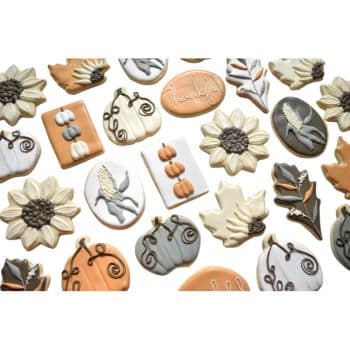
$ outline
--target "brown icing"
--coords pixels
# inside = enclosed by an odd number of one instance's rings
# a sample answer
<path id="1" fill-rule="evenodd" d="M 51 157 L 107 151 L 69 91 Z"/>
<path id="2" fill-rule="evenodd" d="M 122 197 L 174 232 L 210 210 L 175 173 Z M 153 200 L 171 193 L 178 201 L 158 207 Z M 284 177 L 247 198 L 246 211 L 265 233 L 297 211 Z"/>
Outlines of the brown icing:
<path id="1" fill-rule="evenodd" d="M 232 270 L 222 267 L 211 266 L 202 269 L 193 275 L 185 281 L 182 285 L 179 290 L 182 291 L 249 291 L 250 289 L 248 284 L 244 278 L 240 275 Z"/>
<path id="2" fill-rule="evenodd" d="M 322 165 L 322 169 L 325 176 L 334 186 L 338 190 L 345 193 L 345 198 L 350 199 L 350 145 L 341 137 L 339 136 L 337 146 L 335 152 L 335 156 L 338 162 L 339 163 L 335 163 L 327 165 Z"/>
<path id="3" fill-rule="evenodd" d="M 104 74 L 110 67 L 104 59 L 95 59 L 87 58 L 89 59 L 75 58 L 68 58 L 65 65 L 60 64 L 52 65 L 48 66 L 51 75 L 56 82 L 62 88 L 67 92 L 71 94 L 75 94 L 83 91 L 90 88 L 100 85 L 106 81 L 106 77 L 103 78 L 89 84 L 81 84 L 77 83 L 79 79 L 74 76 L 76 69 L 82 69 L 82 64 L 88 60 L 94 61 L 97 60 L 103 62 L 103 66 L 100 71 Z"/>
<path id="4" fill-rule="evenodd" d="M 73 256 L 69 258 L 62 273 L 62 289 L 65 291 L 123 291 L 128 290 L 130 283 L 130 275 L 128 266 L 126 261 L 118 249 L 112 246 L 101 243 L 87 246 L 84 238 L 78 242 L 78 247 Z"/>
<path id="5" fill-rule="evenodd" d="M 175 195 L 179 198 L 185 198 L 189 196 L 194 193 L 194 189 L 193 185 L 188 179 L 184 178 L 185 179 L 179 179 L 179 181 L 178 182 L 174 184 L 173 188 Z"/>
<path id="6" fill-rule="evenodd" d="M 42 115 L 43 122 L 49 138 L 60 164 L 62 168 L 66 168 L 90 159 L 104 152 L 104 150 L 94 125 L 91 119 L 88 111 L 83 101 L 78 101 L 52 110 L 47 112 Z M 70 124 L 79 127 L 82 134 L 75 139 L 83 141 L 89 146 L 89 154 L 84 158 L 77 160 L 73 159 L 70 148 L 72 143 L 67 141 L 62 136 L 63 127 L 57 124 L 55 118 L 56 114 L 63 110 L 68 110 L 74 113 L 76 119 Z"/>
<path id="7" fill-rule="evenodd" d="M 161 103 L 168 112 L 175 115 L 184 117 L 193 116 L 208 112 L 216 108 L 222 101 L 225 95 L 225 86 L 223 80 L 215 74 L 207 71 L 196 70 L 192 70 L 179 74 L 169 81 L 163 89 L 161 95 Z"/>
<path id="8" fill-rule="evenodd" d="M 158 155 L 161 160 L 163 161 L 167 161 L 171 159 L 177 155 L 177 153 L 174 147 L 170 145 L 167 145 L 163 144 L 163 147 L 158 151 Z"/>

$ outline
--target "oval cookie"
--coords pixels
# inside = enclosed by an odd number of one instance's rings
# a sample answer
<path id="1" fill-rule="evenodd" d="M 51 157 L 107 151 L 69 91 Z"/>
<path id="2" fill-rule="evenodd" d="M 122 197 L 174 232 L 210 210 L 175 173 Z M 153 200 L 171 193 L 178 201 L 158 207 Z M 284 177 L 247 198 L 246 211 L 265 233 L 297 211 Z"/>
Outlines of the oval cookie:
<path id="1" fill-rule="evenodd" d="M 78 241 L 77 248 L 73 256 L 69 258 L 62 273 L 62 290 L 67 291 L 123 291 L 128 290 L 130 282 L 130 275 L 129 268 L 126 261 L 118 249 L 112 246 L 102 243 L 87 246 L 86 239 L 83 238 Z"/>
<path id="2" fill-rule="evenodd" d="M 144 268 L 156 274 L 163 275 L 167 274 L 177 267 L 191 264 L 197 257 L 200 247 L 200 234 L 193 222 L 183 216 L 177 215 L 173 215 L 163 223 L 160 218 L 155 218 L 153 223 L 154 227 L 149 230 L 145 235 L 140 237 L 137 242 L 135 248 L 136 257 Z"/>
<path id="3" fill-rule="evenodd" d="M 0 133 L 0 183 L 7 180 L 12 177 L 26 175 L 30 173 L 36 165 L 39 159 L 41 152 L 40 143 L 29 134 L 18 130 L 9 132 L 2 130 Z"/>
<path id="4" fill-rule="evenodd" d="M 326 146 L 328 137 L 327 129 L 325 123 L 318 113 L 307 103 L 299 98 L 291 97 L 286 97 L 279 101 L 274 108 L 272 115 L 272 124 L 281 142 L 291 151 L 299 155 L 307 157 L 317 156 L 323 152 Z"/>
<path id="5" fill-rule="evenodd" d="M 139 83 L 144 84 L 153 84 L 159 81 L 165 74 L 167 70 L 168 64 L 168 60 L 163 58 L 120 58 L 119 61 L 123 69 L 130 79 Z"/>
<path id="6" fill-rule="evenodd" d="M 321 267 L 315 256 L 302 244 L 295 242 L 278 242 L 273 234 L 264 238 L 263 247 L 263 252 L 258 259 L 257 272 L 257 278 L 260 290 L 265 291 L 316 291 L 321 288 L 323 281 L 323 276 Z"/>
<path id="7" fill-rule="evenodd" d="M 350 271 L 350 207 L 347 205 L 343 205 L 337 209 L 337 218 L 332 228 L 331 233 L 331 245 L 333 253 L 337 260 L 346 268 Z"/>
<path id="8" fill-rule="evenodd" d="M 182 117 L 187 117 L 199 115 L 210 111 L 216 108 L 222 101 L 225 95 L 225 86 L 223 80 L 215 74 L 207 71 L 199 70 L 191 70 L 177 75 L 166 84 L 161 93 L 161 104 L 171 114 Z"/>
<path id="9" fill-rule="evenodd" d="M 143 213 L 145 202 L 143 186 L 137 176 L 120 164 L 111 162 L 104 162 L 96 165 L 90 172 L 86 181 L 85 188 L 85 197 L 91 210 L 99 220 L 105 224 L 115 228 L 125 228 L 136 222 Z"/>
<path id="10" fill-rule="evenodd" d="M 141 96 L 136 92 L 129 95 L 125 88 L 120 88 L 115 91 L 113 100 L 106 106 L 103 118 L 103 123 L 106 134 L 113 143 L 120 145 L 127 145 L 144 140 L 146 138 L 156 133 L 161 128 L 161 117 L 159 112 L 155 105 L 150 99 Z"/>
<path id="11" fill-rule="evenodd" d="M 250 289 L 248 284 L 244 278 L 240 275 L 234 271 L 223 267 L 210 266 L 202 269 L 193 275 L 183 283 L 179 290 L 180 291 L 249 291 Z"/>

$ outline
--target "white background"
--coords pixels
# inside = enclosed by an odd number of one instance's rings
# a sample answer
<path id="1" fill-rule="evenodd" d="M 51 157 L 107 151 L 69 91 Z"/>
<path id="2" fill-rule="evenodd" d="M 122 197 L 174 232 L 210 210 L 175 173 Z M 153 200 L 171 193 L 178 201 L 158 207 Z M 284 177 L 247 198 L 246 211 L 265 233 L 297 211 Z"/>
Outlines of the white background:
<path id="1" fill-rule="evenodd" d="M 267 145 L 271 157 L 259 162 L 256 173 L 241 172 L 231 179 L 223 169 L 210 169 L 207 155 L 197 147 L 202 138 L 200 125 L 211 120 L 213 113 L 190 119 L 177 118 L 161 110 L 163 121 L 161 129 L 155 136 L 133 146 L 120 147 L 111 143 L 103 131 L 102 116 L 105 106 L 112 98 L 115 89 L 122 85 L 151 99 L 159 105 L 160 92 L 165 83 L 176 74 L 188 69 L 208 69 L 224 78 L 226 57 L 260 57 L 265 65 L 271 59 L 282 57 L 321 57 L 326 60 L 324 83 L 328 83 L 337 75 L 350 79 L 347 37 L 348 29 L 347 8 L 338 1 L 327 2 L 297 1 L 286 3 L 269 1 L 232 3 L 218 0 L 210 3 L 182 1 L 170 2 L 131 2 L 129 6 L 106 1 L 16 1 L 1 5 L 1 51 L 0 70 L 4 71 L 13 62 L 23 69 L 34 65 L 38 77 L 47 79 L 48 85 L 44 92 L 48 101 L 39 107 L 34 119 L 20 120 L 16 127 L 29 131 L 39 139 L 42 147 L 42 156 L 31 177 L 42 181 L 47 175 L 55 175 L 62 185 L 72 185 L 75 190 L 75 200 L 83 209 L 74 221 L 76 228 L 75 234 L 62 237 L 54 251 L 41 246 L 30 252 L 25 251 L 20 241 L 6 241 L 5 236 L 6 225 L 0 222 L 0 266 L 6 258 L 27 258 L 33 262 L 43 263 L 45 272 L 53 277 L 49 292 L 32 294 L 0 293 L 1 327 L 1 344 L 15 348 L 35 348 L 66 349 L 99 347 L 172 349 L 196 347 L 214 348 L 259 347 L 288 349 L 347 344 L 347 303 L 350 286 L 350 273 L 335 260 L 330 249 L 329 236 L 336 208 L 346 202 L 342 193 L 336 191 L 323 175 L 319 165 L 334 162 L 334 151 L 340 131 L 335 123 L 328 123 L 329 141 L 325 153 L 315 159 L 301 159 L 287 151 L 272 131 L 269 114 L 263 114 L 249 101 L 236 96 L 234 86 L 227 85 L 226 97 L 220 108 L 227 113 L 238 106 L 247 115 L 259 116 L 261 127 L 271 134 Z M 257 258 L 261 251 L 261 237 L 250 240 L 239 248 L 226 249 L 201 224 L 197 211 L 216 208 L 215 193 L 221 180 L 239 183 L 247 196 L 263 189 L 267 189 L 267 205 L 270 211 L 266 233 L 276 233 L 281 240 L 296 240 L 310 248 L 320 261 L 324 274 L 324 285 L 318 293 L 264 294 L 258 291 L 255 274 Z M 141 219 L 128 230 L 116 231 L 102 225 L 91 213 L 83 196 L 84 183 L 89 170 L 99 161 L 114 160 L 138 171 L 146 192 L 146 209 Z M 140 155 L 141 147 L 179 136 L 185 136 L 209 184 L 210 192 L 202 197 L 171 211 L 167 211 Z M 67 294 L 60 292 L 60 274 L 67 258 L 74 252 L 75 241 L 82 235 L 89 235 L 92 241 L 115 244 L 123 253 L 131 268 L 131 286 L 129 293 L 89 293 Z M 150 227 L 150 218 L 156 214 L 165 217 L 175 213 L 187 216 L 197 224 L 202 234 L 202 245 L 198 258 L 191 267 L 178 269 L 167 276 L 156 276 L 144 270 L 134 257 L 134 246 L 137 238 Z M 105 154 L 65 171 L 60 168 L 41 121 L 40 113 L 80 99 L 85 101 L 105 148 Z M 317 181 L 321 207 L 323 241 L 318 241 L 300 225 L 286 220 L 287 210 L 274 205 L 271 172 L 273 163 L 284 161 L 307 169 L 311 179 Z M 106 57 L 111 66 L 106 84 L 74 96 L 69 95 L 50 78 L 47 64 L 64 63 L 65 57 L 96 57 Z M 184 280 L 202 267 L 211 264 L 222 265 L 234 269 L 246 278 L 252 289 L 251 293 L 180 294 L 175 292 Z M 169 69 L 164 78 L 156 85 L 142 86 L 128 79 L 117 61 L 117 57 L 135 57 L 170 56 Z M 269 73 L 271 85 L 269 97 L 270 110 L 283 96 L 299 96 L 323 114 L 315 103 L 320 96 L 318 82 L 293 93 Z M 0 208 L 7 206 L 6 192 L 22 186 L 24 178 L 14 178 L 0 185 Z M 216 57 L 200 64 L 185 63 L 176 57 Z M 10 128 L 1 120 L 0 128 Z"/>

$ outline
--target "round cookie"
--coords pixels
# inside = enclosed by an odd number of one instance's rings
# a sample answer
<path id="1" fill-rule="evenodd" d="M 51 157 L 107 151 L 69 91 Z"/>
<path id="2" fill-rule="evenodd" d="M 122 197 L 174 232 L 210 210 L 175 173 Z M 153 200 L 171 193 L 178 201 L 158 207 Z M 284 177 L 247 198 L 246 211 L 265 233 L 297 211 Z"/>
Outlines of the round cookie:
<path id="1" fill-rule="evenodd" d="M 316 291 L 321 288 L 323 281 L 323 275 L 321 267 L 315 256 L 302 244 L 295 242 L 277 242 L 275 235 L 267 235 L 263 242 L 263 251 L 258 260 L 257 271 L 257 279 L 260 290 L 265 291 Z"/>
<path id="2" fill-rule="evenodd" d="M 323 152 L 327 144 L 328 134 L 325 123 L 319 114 L 306 102 L 296 97 L 286 97 L 279 101 L 274 108 L 272 115 L 272 124 L 281 142 L 290 150 L 300 156 L 309 157 L 317 156 Z"/>
<path id="3" fill-rule="evenodd" d="M 12 259 L 14 260 L 6 259 L 5 263 L 1 271 L 2 277 L 1 287 L 0 287 L 2 291 L 45 291 L 48 289 L 50 282 L 50 277 L 42 275 L 42 267 L 37 264 L 33 266 L 28 260 Z"/>
<path id="4" fill-rule="evenodd" d="M 223 267 L 211 266 L 202 269 L 193 275 L 184 282 L 180 287 L 179 291 L 250 291 L 249 285 L 243 277 L 234 271 Z"/>
<path id="5" fill-rule="evenodd" d="M 337 260 L 346 268 L 350 271 L 350 206 L 344 205 L 340 207 L 336 211 L 337 218 L 335 222 L 332 227 L 330 240 L 333 253 Z"/>
<path id="6" fill-rule="evenodd" d="M 128 264 L 118 249 L 110 245 L 100 243 L 88 246 L 86 238 L 81 238 L 77 243 L 77 249 L 73 255 L 68 259 L 66 264 L 62 273 L 62 291 L 124 291 L 128 290 L 130 283 L 130 274 Z"/>
<path id="7" fill-rule="evenodd" d="M 36 165 L 40 157 L 41 149 L 39 142 L 29 134 L 18 130 L 12 131 L 11 132 L 2 130 L 0 133 L 0 183 L 16 176 L 23 176 L 30 173 Z"/>
<path id="8" fill-rule="evenodd" d="M 136 256 L 141 265 L 146 269 L 156 274 L 163 275 L 167 274 L 177 267 L 190 265 L 197 257 L 200 249 L 200 233 L 192 221 L 182 216 L 174 214 L 164 222 L 157 216 L 153 221 L 153 227 L 145 235 L 140 237 L 136 242 L 135 251 Z"/>
<path id="9" fill-rule="evenodd" d="M 172 78 L 164 87 L 161 93 L 161 103 L 165 110 L 173 115 L 181 117 L 188 117 L 200 115 L 208 112 L 216 108 L 223 101 L 225 94 L 225 85 L 222 79 L 217 75 L 211 72 L 202 70 L 191 70 L 179 74 Z"/>
<path id="10" fill-rule="evenodd" d="M 119 61 L 123 69 L 127 75 L 130 79 L 141 84 L 153 84 L 159 81 L 165 74 L 167 70 L 168 64 L 168 59 L 160 58 L 120 58 Z"/>
<path id="11" fill-rule="evenodd" d="M 90 172 L 87 178 L 84 191 L 87 202 L 91 210 L 100 221 L 109 226 L 120 229 L 128 227 L 137 221 L 144 211 L 145 201 L 143 186 L 137 176 L 120 164 L 112 162 L 104 162 L 96 165 Z"/>

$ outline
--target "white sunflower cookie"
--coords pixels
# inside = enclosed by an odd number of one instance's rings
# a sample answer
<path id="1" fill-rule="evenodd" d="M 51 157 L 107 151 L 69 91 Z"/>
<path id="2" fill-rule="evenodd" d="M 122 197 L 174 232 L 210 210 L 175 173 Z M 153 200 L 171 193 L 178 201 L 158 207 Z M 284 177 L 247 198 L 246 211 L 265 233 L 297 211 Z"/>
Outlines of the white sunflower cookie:
<path id="1" fill-rule="evenodd" d="M 36 106 L 46 101 L 46 99 L 42 91 L 46 85 L 46 81 L 41 79 L 36 78 L 36 74 L 34 68 L 29 68 L 22 71 L 18 69 L 15 65 L 11 65 L 5 73 L 0 73 L 0 120 L 4 120 L 11 126 L 15 125 L 21 117 L 33 117 L 36 112 Z"/>
<path id="2" fill-rule="evenodd" d="M 326 121 L 330 121 L 337 122 L 340 130 L 345 131 L 350 130 L 350 81 L 347 81 L 340 77 L 336 77 L 330 85 L 321 85 L 320 89 L 322 96 L 317 102 L 317 103 L 321 109 L 325 110 L 324 118 Z"/>
<path id="3" fill-rule="evenodd" d="M 210 155 L 210 165 L 213 167 L 224 167 L 226 171 L 229 175 L 235 175 L 242 169 L 247 171 L 254 172 L 257 165 L 257 161 L 268 157 L 269 154 L 264 144 L 268 141 L 269 135 L 264 131 L 260 129 L 257 117 L 245 117 L 239 109 L 235 109 L 229 116 L 217 109 L 212 123 L 202 125 L 201 129 L 205 137 L 199 147 Z"/>
<path id="4" fill-rule="evenodd" d="M 80 208 L 75 204 L 71 202 L 74 192 L 72 188 L 60 188 L 55 177 L 49 177 L 44 181 L 39 183 L 32 179 L 27 179 L 24 184 L 23 190 L 13 190 L 8 193 L 9 206 L 0 212 L 0 219 L 8 224 L 6 238 L 10 240 L 21 239 L 23 245 L 25 249 L 30 250 L 41 244 L 53 249 L 57 245 L 60 234 L 72 233 L 74 229 L 72 218 L 80 212 Z"/>

